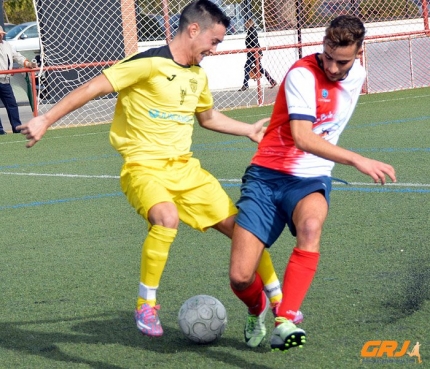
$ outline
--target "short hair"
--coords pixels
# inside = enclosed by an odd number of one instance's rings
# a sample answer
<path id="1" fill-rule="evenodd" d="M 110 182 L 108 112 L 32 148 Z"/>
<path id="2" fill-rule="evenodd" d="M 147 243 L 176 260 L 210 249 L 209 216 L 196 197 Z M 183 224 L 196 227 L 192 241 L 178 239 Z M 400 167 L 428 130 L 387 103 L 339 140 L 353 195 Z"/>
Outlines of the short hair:
<path id="1" fill-rule="evenodd" d="M 366 31 L 363 22 L 358 18 L 354 16 L 350 15 L 341 15 L 332 20 L 330 24 L 327 28 L 325 32 L 325 40 L 331 48 L 343 47 L 348 46 L 355 44 L 357 45 L 357 49 L 361 47 L 363 43 Z"/>
<path id="2" fill-rule="evenodd" d="M 215 24 L 221 24 L 227 29 L 230 25 L 230 18 L 215 4 L 209 0 L 195 0 L 186 6 L 181 13 L 179 22 L 178 31 L 181 32 L 191 23 L 198 23 L 202 29 L 206 29 L 210 28 Z"/>

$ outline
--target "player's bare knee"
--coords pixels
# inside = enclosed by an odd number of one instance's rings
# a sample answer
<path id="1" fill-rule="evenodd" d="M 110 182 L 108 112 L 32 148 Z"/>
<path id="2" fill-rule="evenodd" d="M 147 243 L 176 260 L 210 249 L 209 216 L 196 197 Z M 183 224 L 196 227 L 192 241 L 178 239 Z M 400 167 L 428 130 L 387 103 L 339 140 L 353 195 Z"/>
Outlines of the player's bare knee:
<path id="1" fill-rule="evenodd" d="M 321 233 L 322 229 L 322 225 L 321 221 L 317 218 L 308 218 L 296 227 L 297 233 L 298 238 L 311 242 L 315 240 L 319 240 Z"/>
<path id="2" fill-rule="evenodd" d="M 149 222 L 153 225 L 159 225 L 164 227 L 173 229 L 177 229 L 179 225 L 179 216 L 176 207 L 175 207 L 168 203 L 157 205 L 150 209 L 148 214 L 148 218 Z"/>
<path id="3" fill-rule="evenodd" d="M 164 227 L 173 229 L 177 229 L 179 225 L 179 218 L 174 216 L 168 216 L 166 217 L 162 217 L 164 218 L 160 219 L 160 225 Z"/>
<path id="4" fill-rule="evenodd" d="M 240 291 L 245 289 L 252 283 L 253 279 L 253 275 L 247 275 L 242 273 L 238 273 L 233 271 L 230 271 L 230 283 L 233 288 Z"/>
<path id="5" fill-rule="evenodd" d="M 151 219 L 150 217 L 149 221 L 151 224 L 152 225 L 156 225 L 161 226 L 166 228 L 177 229 L 179 225 L 179 218 L 171 217 L 163 217 L 159 218 L 155 218 Z"/>

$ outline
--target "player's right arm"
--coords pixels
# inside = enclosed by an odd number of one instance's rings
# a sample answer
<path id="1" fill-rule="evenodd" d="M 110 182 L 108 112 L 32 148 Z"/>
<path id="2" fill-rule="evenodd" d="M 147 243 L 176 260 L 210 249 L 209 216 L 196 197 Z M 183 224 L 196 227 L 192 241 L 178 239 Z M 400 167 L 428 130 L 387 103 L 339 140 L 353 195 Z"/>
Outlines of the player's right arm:
<path id="1" fill-rule="evenodd" d="M 81 107 L 91 100 L 98 97 L 114 92 L 113 87 L 103 73 L 74 90 L 56 104 L 46 113 L 40 116 L 35 117 L 25 124 L 17 127 L 21 132 L 29 140 L 25 146 L 29 148 L 35 145 L 43 136 L 50 126 L 69 113 Z"/>
<path id="2" fill-rule="evenodd" d="M 311 121 L 301 120 L 290 120 L 291 133 L 296 147 L 301 150 L 340 164 L 353 166 L 361 172 L 369 176 L 377 183 L 386 184 L 386 175 L 390 177 L 393 182 L 397 182 L 394 168 L 390 165 L 382 162 L 365 157 L 354 152 L 333 144 L 327 141 L 313 132 L 312 128 L 313 124 Z"/>

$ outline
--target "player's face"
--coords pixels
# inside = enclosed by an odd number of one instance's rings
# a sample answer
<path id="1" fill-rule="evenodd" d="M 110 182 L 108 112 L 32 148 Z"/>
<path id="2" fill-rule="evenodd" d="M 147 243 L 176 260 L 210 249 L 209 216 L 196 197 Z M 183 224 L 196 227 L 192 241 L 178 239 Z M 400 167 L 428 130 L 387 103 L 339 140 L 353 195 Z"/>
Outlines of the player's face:
<path id="1" fill-rule="evenodd" d="M 223 41 L 226 29 L 222 24 L 214 24 L 213 28 L 209 28 L 204 30 L 199 29 L 194 38 L 191 46 L 192 58 L 192 62 L 189 64 L 195 65 L 199 64 L 205 56 L 208 56 L 214 53 L 219 43 Z"/>
<path id="2" fill-rule="evenodd" d="M 323 68 L 325 73 L 327 77 L 330 81 L 338 81 L 344 79 L 347 75 L 349 71 L 352 67 L 355 60 L 360 56 L 362 52 L 362 48 L 357 48 L 357 45 L 353 45 L 342 47 L 332 48 L 324 41 L 324 49 L 321 55 L 321 59 L 323 64 Z"/>

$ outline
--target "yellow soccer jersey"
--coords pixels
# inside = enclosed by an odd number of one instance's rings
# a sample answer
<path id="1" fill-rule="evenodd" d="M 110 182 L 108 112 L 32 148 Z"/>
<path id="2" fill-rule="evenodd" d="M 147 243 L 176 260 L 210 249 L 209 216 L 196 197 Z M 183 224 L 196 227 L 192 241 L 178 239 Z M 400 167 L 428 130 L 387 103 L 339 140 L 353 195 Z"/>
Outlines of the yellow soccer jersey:
<path id="1" fill-rule="evenodd" d="M 113 146 L 125 158 L 133 160 L 162 159 L 176 158 L 190 153 L 195 113 L 210 109 L 213 105 L 213 99 L 208 87 L 207 77 L 203 69 L 199 66 L 183 66 L 175 63 L 168 46 L 151 49 L 131 56 L 103 71 L 117 93 L 118 97 L 110 133 L 110 141 Z"/>

